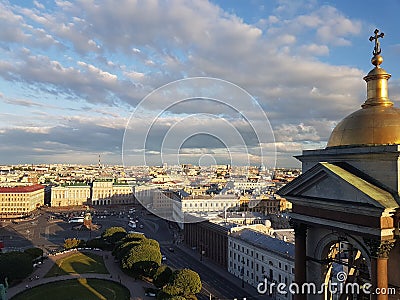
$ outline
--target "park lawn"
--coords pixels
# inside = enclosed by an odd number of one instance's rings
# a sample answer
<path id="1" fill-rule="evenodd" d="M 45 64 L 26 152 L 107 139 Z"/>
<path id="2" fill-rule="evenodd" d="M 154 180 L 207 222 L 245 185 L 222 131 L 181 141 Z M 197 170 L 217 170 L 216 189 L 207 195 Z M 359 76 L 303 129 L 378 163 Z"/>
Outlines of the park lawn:
<path id="1" fill-rule="evenodd" d="M 55 262 L 53 266 L 45 276 L 46 277 L 52 277 L 61 275 L 74 274 L 96 273 L 101 274 L 107 274 L 109 273 L 104 263 L 102 256 L 96 254 L 90 253 L 86 253 L 76 252 L 68 256 L 61 258 Z"/>
<path id="2" fill-rule="evenodd" d="M 55 300 L 53 299 L 62 300 L 79 300 L 83 299 L 88 300 L 99 300 L 97 299 L 106 300 L 125 300 L 130 298 L 130 293 L 128 289 L 118 283 L 110 281 L 98 279 L 90 279 L 80 278 L 54 282 L 41 285 L 27 290 L 11 298 L 13 300 Z"/>

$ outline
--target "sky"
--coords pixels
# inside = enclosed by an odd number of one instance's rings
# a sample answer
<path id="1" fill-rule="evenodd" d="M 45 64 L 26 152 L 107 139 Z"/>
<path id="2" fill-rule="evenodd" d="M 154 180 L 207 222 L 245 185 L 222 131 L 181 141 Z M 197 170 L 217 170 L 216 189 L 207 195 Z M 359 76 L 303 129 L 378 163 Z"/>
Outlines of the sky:
<path id="1" fill-rule="evenodd" d="M 264 165 L 268 167 L 298 167 L 300 163 L 292 156 L 301 154 L 302 150 L 324 148 L 332 130 L 339 121 L 360 107 L 366 96 L 366 85 L 362 78 L 372 69 L 371 62 L 373 44 L 368 40 L 376 27 L 386 34 L 381 41 L 383 68 L 393 75 L 389 82 L 389 96 L 396 106 L 400 106 L 400 21 L 398 15 L 400 4 L 398 0 L 383 1 L 378 5 L 372 0 L 341 1 L 241 0 L 190 1 L 172 0 L 168 1 L 140 0 L 14 1 L 0 0 L 0 164 L 39 163 L 73 163 L 96 164 L 100 153 L 103 164 L 151 165 L 187 163 L 200 164 Z"/>

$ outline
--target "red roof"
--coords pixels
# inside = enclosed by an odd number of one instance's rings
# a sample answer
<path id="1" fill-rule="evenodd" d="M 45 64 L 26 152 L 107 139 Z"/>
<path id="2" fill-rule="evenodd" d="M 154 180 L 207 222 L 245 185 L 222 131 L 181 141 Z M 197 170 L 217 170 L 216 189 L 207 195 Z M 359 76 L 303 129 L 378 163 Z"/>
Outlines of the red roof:
<path id="1" fill-rule="evenodd" d="M 38 184 L 34 185 L 26 186 L 8 187 L 0 187 L 0 193 L 24 193 L 36 191 L 45 188 L 45 186 Z"/>

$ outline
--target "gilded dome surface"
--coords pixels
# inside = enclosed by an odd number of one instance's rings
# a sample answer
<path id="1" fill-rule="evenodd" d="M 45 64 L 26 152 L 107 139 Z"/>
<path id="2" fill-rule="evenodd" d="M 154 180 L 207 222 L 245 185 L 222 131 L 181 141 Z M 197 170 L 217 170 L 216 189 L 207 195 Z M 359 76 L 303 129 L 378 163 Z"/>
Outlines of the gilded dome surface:
<path id="1" fill-rule="evenodd" d="M 331 134 L 327 144 L 327 148 L 331 147 L 352 146 L 366 146 L 383 145 L 400 144 L 400 109 L 392 106 L 394 105 L 390 100 L 388 94 L 388 80 L 392 76 L 379 66 L 383 63 L 379 41 L 379 38 L 383 38 L 383 33 L 378 34 L 380 30 L 376 29 L 374 32 L 375 36 L 371 36 L 369 41 L 375 41 L 375 45 L 371 62 L 376 67 L 367 74 L 364 78 L 367 84 L 367 99 L 361 106 L 362 108 L 343 119 L 335 128 Z"/>
<path id="2" fill-rule="evenodd" d="M 377 145 L 400 144 L 400 109 L 392 106 L 385 106 L 377 105 L 360 109 L 345 118 L 336 126 L 331 135 L 328 142 L 327 147 L 346 146 Z"/>

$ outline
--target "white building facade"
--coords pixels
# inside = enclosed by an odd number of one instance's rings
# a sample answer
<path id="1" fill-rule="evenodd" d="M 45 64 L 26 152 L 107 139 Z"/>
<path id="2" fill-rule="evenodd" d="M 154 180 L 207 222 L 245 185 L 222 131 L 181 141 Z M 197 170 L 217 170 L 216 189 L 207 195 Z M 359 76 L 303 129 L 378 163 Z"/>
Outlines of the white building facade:
<path id="1" fill-rule="evenodd" d="M 289 286 L 294 280 L 294 244 L 283 241 L 262 233 L 249 229 L 244 229 L 231 233 L 228 237 L 228 271 L 245 282 L 257 288 L 260 283 L 268 282 L 268 284 L 274 283 L 275 286 L 267 289 L 267 294 L 272 291 L 272 296 L 276 299 L 293 299 L 293 297 L 289 292 Z M 285 284 L 287 293 L 279 293 L 275 287 L 280 283 Z"/>
<path id="2" fill-rule="evenodd" d="M 182 204 L 182 212 L 186 213 L 215 212 L 222 212 L 226 209 L 232 207 L 239 206 L 240 202 L 238 197 L 234 195 L 218 195 L 214 197 L 198 198 L 200 197 L 186 197 L 181 200 Z"/>

